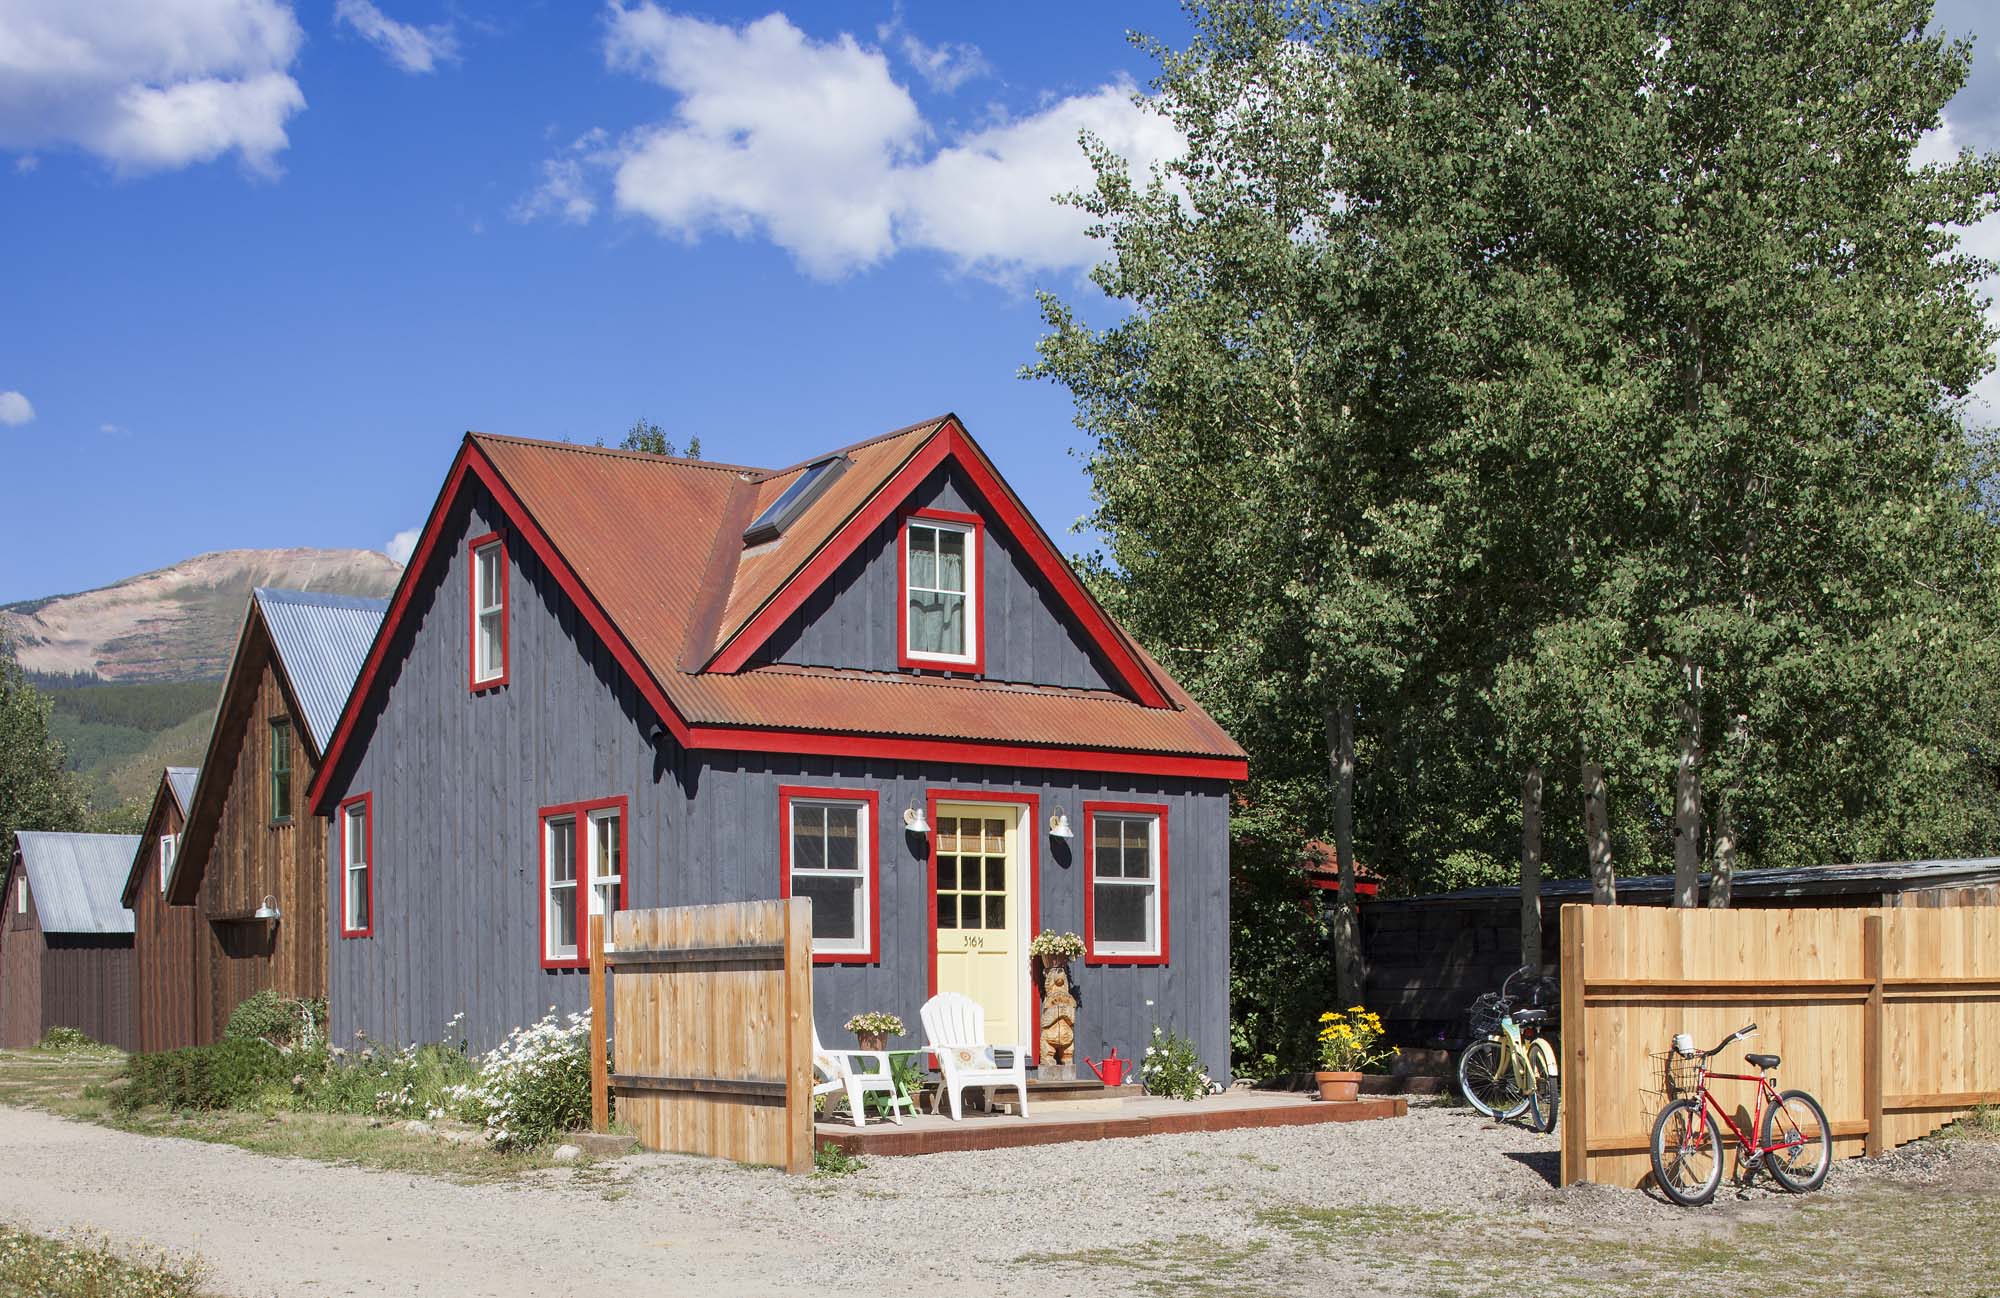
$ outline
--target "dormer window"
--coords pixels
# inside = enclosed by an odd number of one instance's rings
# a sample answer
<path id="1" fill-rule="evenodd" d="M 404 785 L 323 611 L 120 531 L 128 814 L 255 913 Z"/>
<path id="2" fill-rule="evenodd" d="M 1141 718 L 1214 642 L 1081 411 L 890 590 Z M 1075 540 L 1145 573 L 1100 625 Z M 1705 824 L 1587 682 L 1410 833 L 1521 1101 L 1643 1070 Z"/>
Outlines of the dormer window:
<path id="1" fill-rule="evenodd" d="M 902 533 L 903 584 L 901 661 L 904 666 L 980 671 L 983 661 L 983 634 L 979 566 L 983 526 L 977 515 L 922 511 L 907 518 Z"/>
<path id="2" fill-rule="evenodd" d="M 745 545 L 755 545 L 778 538 L 840 475 L 850 463 L 845 455 L 827 457 L 810 465 L 769 505 L 759 513 L 742 534 Z"/>
<path id="3" fill-rule="evenodd" d="M 507 680 L 507 570 L 504 546 L 499 535 L 495 533 L 475 539 L 470 543 L 471 665 L 471 687 L 475 692 L 503 685 Z"/>

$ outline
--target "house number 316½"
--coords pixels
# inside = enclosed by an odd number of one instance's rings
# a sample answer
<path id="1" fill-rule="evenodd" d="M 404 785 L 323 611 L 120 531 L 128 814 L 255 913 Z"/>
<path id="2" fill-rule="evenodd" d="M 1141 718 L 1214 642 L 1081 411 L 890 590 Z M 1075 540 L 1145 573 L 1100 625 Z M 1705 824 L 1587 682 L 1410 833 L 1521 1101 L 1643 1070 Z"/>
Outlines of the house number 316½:
<path id="1" fill-rule="evenodd" d="M 982 948 L 984 945 L 984 940 L 982 936 L 966 934 L 962 939 L 964 948 L 969 949 Z"/>

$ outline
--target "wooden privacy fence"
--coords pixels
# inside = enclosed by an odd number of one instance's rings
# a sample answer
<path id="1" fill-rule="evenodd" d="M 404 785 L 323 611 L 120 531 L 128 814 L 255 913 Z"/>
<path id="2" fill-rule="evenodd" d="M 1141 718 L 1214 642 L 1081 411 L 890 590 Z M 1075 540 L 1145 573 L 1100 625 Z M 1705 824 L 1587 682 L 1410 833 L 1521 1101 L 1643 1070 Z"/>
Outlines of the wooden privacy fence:
<path id="1" fill-rule="evenodd" d="M 610 1097 L 617 1097 L 617 1114 L 649 1149 L 700 1154 L 806 1172 L 811 1170 L 812 1011 L 809 900 L 789 900 L 618 912 L 607 950 L 600 917 L 590 919 L 593 1129 L 608 1127 Z M 609 1026 L 614 1057 L 607 1073 L 604 1032 Z"/>
<path id="2" fill-rule="evenodd" d="M 1833 1129 L 1836 1157 L 1877 1153 L 1925 1135 L 1981 1104 L 2000 1102 L 2000 907 L 1712 910 L 1568 905 L 1560 913 L 1563 1050 L 1562 1180 L 1638 1186 L 1650 1177 L 1649 1145 L 1653 1119 L 1669 1100 L 1664 1065 L 1673 1034 L 1686 1030 L 1702 1050 L 1749 1021 L 1761 1025 L 1755 1040 L 1735 1043 L 1714 1062 L 1719 1071 L 1755 1073 L 1741 1058 L 1746 1051 L 1780 1054 L 1779 1085 L 1807 1090 L 1821 1100 Z M 1713 1092 L 1745 1128 L 1755 1100 L 1751 1084 L 1717 1081 Z"/>

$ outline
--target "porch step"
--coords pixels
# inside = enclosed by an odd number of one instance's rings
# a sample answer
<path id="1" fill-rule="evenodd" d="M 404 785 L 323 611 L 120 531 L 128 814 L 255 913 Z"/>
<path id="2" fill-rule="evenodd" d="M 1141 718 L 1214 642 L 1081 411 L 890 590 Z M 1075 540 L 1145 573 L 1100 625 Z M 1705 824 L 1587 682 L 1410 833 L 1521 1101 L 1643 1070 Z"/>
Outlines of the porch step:
<path id="1" fill-rule="evenodd" d="M 1091 1077 L 1068 1080 L 1040 1080 L 1031 1078 L 1027 1085 L 1030 1115 L 1106 1111 L 1115 1111 L 1123 1107 L 1125 1100 L 1142 1095 L 1142 1089 L 1134 1083 L 1111 1088 Z M 1018 1094 L 1012 1089 L 991 1088 L 990 1111 L 1012 1116 L 1019 1112 Z"/>

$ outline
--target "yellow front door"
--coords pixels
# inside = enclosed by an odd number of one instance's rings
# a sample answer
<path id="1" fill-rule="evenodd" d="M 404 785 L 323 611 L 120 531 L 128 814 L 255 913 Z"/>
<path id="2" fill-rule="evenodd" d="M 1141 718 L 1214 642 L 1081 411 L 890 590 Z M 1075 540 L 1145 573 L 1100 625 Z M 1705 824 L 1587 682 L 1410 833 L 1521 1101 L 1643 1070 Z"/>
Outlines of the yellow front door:
<path id="1" fill-rule="evenodd" d="M 1001 804 L 943 804 L 937 806 L 934 910 L 937 927 L 937 992 L 957 991 L 979 1002 L 985 1010 L 988 1041 L 1030 1047 L 1025 1009 L 1027 980 L 1025 954 L 1020 825 L 1022 808 Z"/>

